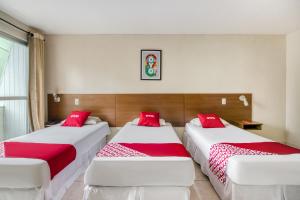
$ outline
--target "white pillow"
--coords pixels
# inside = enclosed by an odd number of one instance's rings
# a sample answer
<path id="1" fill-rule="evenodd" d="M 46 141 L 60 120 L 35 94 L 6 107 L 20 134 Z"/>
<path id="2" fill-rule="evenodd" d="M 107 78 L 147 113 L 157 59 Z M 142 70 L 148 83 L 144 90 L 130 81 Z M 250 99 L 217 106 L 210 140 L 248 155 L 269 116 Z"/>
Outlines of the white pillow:
<path id="1" fill-rule="evenodd" d="M 222 124 L 223 122 L 224 126 L 226 126 L 230 124 L 229 122 L 221 118 L 220 117 Z"/>
<path id="2" fill-rule="evenodd" d="M 132 120 L 131 124 L 134 125 L 138 125 L 139 119 L 140 118 L 134 118 L 136 119 Z M 160 118 L 159 122 L 160 124 L 160 126 L 166 126 L 166 124 L 165 120 Z"/>
<path id="3" fill-rule="evenodd" d="M 102 121 L 99 117 L 93 116 L 88 116 L 88 119 L 85 121 L 84 125 L 94 125 Z M 66 121 L 64 119 L 60 124 L 62 124 Z"/>
<path id="4" fill-rule="evenodd" d="M 190 122 L 191 124 L 202 127 L 202 125 L 199 119 L 200 118 L 193 118 Z M 221 121 L 224 125 L 225 126 L 231 124 L 225 120 L 221 118 L 220 119 Z"/>
<path id="5" fill-rule="evenodd" d="M 199 119 L 200 118 L 194 118 L 189 122 L 192 124 L 196 126 L 198 126 L 202 127 L 202 125 Z"/>
<path id="6" fill-rule="evenodd" d="M 85 125 L 94 125 L 102 121 L 99 117 L 93 116 L 89 116 L 87 120 L 85 121 Z"/>

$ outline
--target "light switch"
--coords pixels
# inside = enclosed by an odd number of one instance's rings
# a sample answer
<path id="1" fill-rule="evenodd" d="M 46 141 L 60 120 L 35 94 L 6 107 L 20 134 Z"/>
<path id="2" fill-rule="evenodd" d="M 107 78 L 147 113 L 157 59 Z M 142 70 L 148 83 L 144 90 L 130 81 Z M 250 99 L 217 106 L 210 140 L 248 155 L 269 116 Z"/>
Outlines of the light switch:
<path id="1" fill-rule="evenodd" d="M 226 105 L 227 103 L 227 102 L 226 98 L 222 98 L 222 105 Z"/>
<path id="2" fill-rule="evenodd" d="M 79 98 L 75 98 L 74 103 L 77 107 L 78 106 L 80 105 L 80 101 Z"/>

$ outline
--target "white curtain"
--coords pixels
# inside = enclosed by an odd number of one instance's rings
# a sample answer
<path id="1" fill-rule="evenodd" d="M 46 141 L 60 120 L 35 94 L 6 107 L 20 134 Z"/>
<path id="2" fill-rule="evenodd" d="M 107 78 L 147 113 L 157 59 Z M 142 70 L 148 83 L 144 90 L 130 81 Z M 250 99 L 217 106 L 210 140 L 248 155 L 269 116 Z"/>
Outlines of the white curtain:
<path id="1" fill-rule="evenodd" d="M 28 133 L 28 75 L 28 46 L 8 39 L 0 37 L 0 139 L 7 139 L 19 136 Z"/>
<path id="2" fill-rule="evenodd" d="M 45 104 L 44 81 L 44 36 L 38 33 L 34 33 L 29 39 L 29 96 L 29 116 L 31 124 L 31 129 L 34 131 L 39 129 L 44 128 L 45 120 Z"/>

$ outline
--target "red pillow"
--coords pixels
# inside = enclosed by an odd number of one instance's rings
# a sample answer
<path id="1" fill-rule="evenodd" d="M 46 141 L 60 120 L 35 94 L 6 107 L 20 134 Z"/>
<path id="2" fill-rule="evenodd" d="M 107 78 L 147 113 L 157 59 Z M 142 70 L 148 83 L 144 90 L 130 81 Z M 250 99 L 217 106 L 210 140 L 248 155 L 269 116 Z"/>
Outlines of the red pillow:
<path id="1" fill-rule="evenodd" d="M 69 115 L 65 121 L 62 126 L 63 126 L 80 127 L 84 125 L 85 122 L 90 114 L 90 112 L 80 111 L 72 111 L 70 115 Z"/>
<path id="2" fill-rule="evenodd" d="M 203 128 L 223 128 L 225 127 L 223 123 L 221 122 L 220 117 L 216 114 L 198 114 L 198 117 L 201 123 Z"/>
<path id="3" fill-rule="evenodd" d="M 138 126 L 145 126 L 160 127 L 159 119 L 160 119 L 159 113 L 155 112 L 141 112 L 139 118 Z"/>

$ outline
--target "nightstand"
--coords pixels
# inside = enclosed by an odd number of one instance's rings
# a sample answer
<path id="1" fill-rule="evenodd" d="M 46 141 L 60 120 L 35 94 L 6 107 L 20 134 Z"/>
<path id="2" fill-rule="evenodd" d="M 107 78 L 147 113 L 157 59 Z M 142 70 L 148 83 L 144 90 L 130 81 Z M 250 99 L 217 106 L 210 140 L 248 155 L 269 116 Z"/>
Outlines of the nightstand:
<path id="1" fill-rule="evenodd" d="M 234 125 L 240 128 L 250 130 L 262 130 L 262 125 L 263 125 L 262 123 L 249 120 L 233 120 L 235 121 L 230 122 Z"/>

